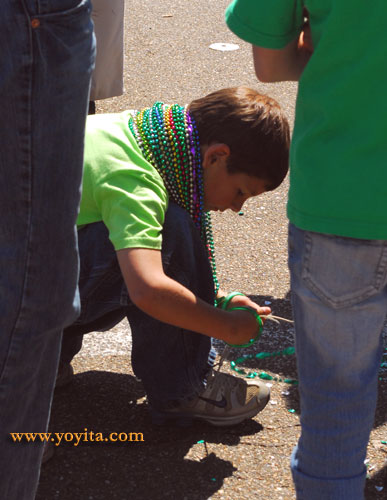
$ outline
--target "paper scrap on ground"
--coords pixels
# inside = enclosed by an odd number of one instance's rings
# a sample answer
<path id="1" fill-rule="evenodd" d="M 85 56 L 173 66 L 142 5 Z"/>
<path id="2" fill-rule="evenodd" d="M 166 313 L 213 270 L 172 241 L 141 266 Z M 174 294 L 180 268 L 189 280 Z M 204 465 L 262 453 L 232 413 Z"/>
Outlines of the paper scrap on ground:
<path id="1" fill-rule="evenodd" d="M 214 43 L 209 46 L 210 49 L 221 51 L 231 51 L 238 50 L 240 45 L 228 43 Z"/>

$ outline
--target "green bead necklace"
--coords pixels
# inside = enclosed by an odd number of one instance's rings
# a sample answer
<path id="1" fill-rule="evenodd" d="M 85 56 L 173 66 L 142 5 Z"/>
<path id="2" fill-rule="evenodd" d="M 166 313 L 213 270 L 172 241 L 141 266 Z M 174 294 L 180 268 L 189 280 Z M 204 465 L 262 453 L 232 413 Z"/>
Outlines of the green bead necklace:
<path id="1" fill-rule="evenodd" d="M 216 271 L 214 243 L 210 213 L 204 210 L 204 190 L 199 137 L 196 125 L 187 108 L 177 105 L 166 105 L 161 102 L 156 102 L 153 106 L 133 113 L 129 121 L 129 127 L 144 156 L 157 170 L 162 178 L 170 198 L 189 213 L 200 233 L 201 238 L 206 247 L 211 266 L 216 295 L 219 288 Z"/>

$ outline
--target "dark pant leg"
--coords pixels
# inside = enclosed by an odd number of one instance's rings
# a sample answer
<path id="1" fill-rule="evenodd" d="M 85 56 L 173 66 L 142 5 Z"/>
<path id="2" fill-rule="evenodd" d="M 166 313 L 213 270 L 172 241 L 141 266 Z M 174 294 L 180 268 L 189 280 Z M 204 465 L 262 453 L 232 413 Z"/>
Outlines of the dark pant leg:
<path id="1" fill-rule="evenodd" d="M 128 316 L 132 331 L 133 342 L 132 351 L 132 365 L 136 375 L 142 379 L 149 401 L 153 407 L 160 408 L 174 404 L 174 401 L 192 397 L 203 388 L 203 380 L 208 368 L 208 357 L 211 347 L 211 341 L 209 337 L 169 325 L 156 320 L 134 307 Z M 199 233 L 187 212 L 171 202 L 167 212 L 163 230 L 162 260 L 165 273 L 189 289 L 197 296 L 210 304 L 214 304 L 214 284 L 206 249 L 201 240 Z"/>
<path id="2" fill-rule="evenodd" d="M 63 331 L 63 335 L 61 355 L 61 361 L 69 363 L 82 347 L 83 334 L 95 331 L 107 331 L 118 323 L 126 316 L 129 303 L 128 294 L 120 270 L 114 248 L 108 237 L 108 231 L 103 222 L 88 225 L 78 231 L 78 244 L 80 259 L 79 291 L 81 300 L 81 314 L 75 322 Z"/>
<path id="3" fill-rule="evenodd" d="M 142 380 L 151 404 L 156 407 L 163 407 L 166 401 L 190 398 L 202 388 L 204 375 L 208 369 L 208 357 L 211 346 L 211 339 L 206 336 L 180 329 L 154 319 L 140 310 L 131 303 L 126 290 L 113 246 L 109 240 L 107 230 L 103 223 L 94 223 L 79 231 L 79 248 L 81 267 L 79 286 L 81 298 L 81 314 L 77 321 L 64 331 L 61 360 L 69 362 L 81 347 L 80 335 L 93 331 L 106 331 L 127 316 L 132 330 L 132 363 L 135 374 Z M 162 260 L 165 273 L 188 288 L 199 297 L 209 303 L 214 303 L 214 288 L 211 270 L 206 251 L 199 234 L 187 212 L 171 202 L 168 209 L 163 230 Z"/>

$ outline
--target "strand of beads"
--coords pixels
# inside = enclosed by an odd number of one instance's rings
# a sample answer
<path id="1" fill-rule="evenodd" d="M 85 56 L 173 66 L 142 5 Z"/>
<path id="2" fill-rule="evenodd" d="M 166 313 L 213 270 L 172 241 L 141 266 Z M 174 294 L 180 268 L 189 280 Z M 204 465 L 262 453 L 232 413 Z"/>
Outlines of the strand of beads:
<path id="1" fill-rule="evenodd" d="M 185 121 L 187 133 L 186 132 L 187 144 L 187 148 L 190 153 L 190 159 L 192 170 L 192 198 L 193 204 L 191 216 L 192 216 L 196 226 L 200 229 L 204 223 L 203 218 L 205 213 L 204 208 L 204 189 L 201 162 L 201 154 L 198 131 L 194 122 L 186 106 L 185 111 Z"/>
<path id="2" fill-rule="evenodd" d="M 240 365 L 246 361 L 252 359 L 261 359 L 279 356 L 286 356 L 295 354 L 295 347 L 288 347 L 280 351 L 270 352 L 262 352 L 255 354 L 249 354 L 239 357 L 234 361 L 230 361 L 230 366 L 232 370 L 248 378 L 253 378 L 258 377 L 265 380 L 271 380 L 283 382 L 293 385 L 297 385 L 298 381 L 294 379 L 288 378 L 283 378 L 272 376 L 267 373 L 263 371 L 259 373 L 255 371 L 250 372 L 246 372 L 246 370 L 237 366 Z"/>
<path id="3" fill-rule="evenodd" d="M 176 105 L 169 106 L 157 101 L 151 108 L 146 108 L 131 116 L 129 120 L 129 127 L 146 159 L 157 169 L 162 178 L 171 199 L 181 207 L 188 211 L 200 233 L 202 239 L 207 249 L 212 271 L 216 294 L 219 288 L 217 277 L 215 259 L 215 253 L 210 213 L 204 211 L 204 189 L 199 136 L 196 125 L 187 108 Z"/>

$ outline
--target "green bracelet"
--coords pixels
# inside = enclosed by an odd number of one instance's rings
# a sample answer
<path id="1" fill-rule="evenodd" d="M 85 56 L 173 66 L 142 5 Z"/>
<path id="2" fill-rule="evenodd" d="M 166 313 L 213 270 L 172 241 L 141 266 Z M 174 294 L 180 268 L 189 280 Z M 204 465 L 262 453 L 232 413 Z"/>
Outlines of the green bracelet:
<path id="1" fill-rule="evenodd" d="M 247 343 L 243 344 L 232 344 L 226 343 L 230 346 L 236 348 L 244 348 L 249 347 L 253 344 L 259 339 L 263 329 L 263 323 L 261 318 L 257 312 L 253 309 L 248 307 L 241 306 L 239 307 L 235 307 L 228 309 L 228 311 L 239 310 L 243 310 L 249 312 L 254 315 L 255 318 L 257 323 L 258 328 L 257 335 Z"/>
<path id="2" fill-rule="evenodd" d="M 221 307 L 223 310 L 227 310 L 228 305 L 232 299 L 236 296 L 244 296 L 246 295 L 241 292 L 232 292 L 226 296 L 220 298 L 217 302 L 217 307 Z"/>
<path id="3" fill-rule="evenodd" d="M 231 344 L 227 343 L 229 346 L 237 348 L 245 348 L 250 346 L 259 339 L 260 336 L 263 329 L 263 323 L 261 318 L 257 312 L 253 309 L 249 307 L 241 306 L 228 309 L 228 305 L 235 296 L 245 296 L 245 294 L 238 292 L 233 292 L 225 296 L 220 298 L 218 304 L 217 302 L 217 307 L 221 307 L 222 310 L 226 310 L 230 311 L 235 310 L 243 310 L 249 312 L 254 315 L 258 327 L 258 331 L 256 337 L 252 339 L 247 343 L 243 344 Z"/>

